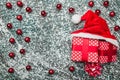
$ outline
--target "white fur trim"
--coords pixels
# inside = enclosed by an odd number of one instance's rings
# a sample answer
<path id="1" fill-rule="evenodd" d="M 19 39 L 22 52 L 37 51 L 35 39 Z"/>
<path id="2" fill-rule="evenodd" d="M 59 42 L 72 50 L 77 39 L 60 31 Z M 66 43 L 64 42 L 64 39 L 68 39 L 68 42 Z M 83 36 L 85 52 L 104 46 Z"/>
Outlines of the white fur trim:
<path id="1" fill-rule="evenodd" d="M 75 36 L 78 37 L 90 38 L 97 39 L 103 39 L 117 46 L 118 48 L 119 46 L 117 40 L 109 38 L 103 37 L 101 36 L 88 33 L 84 33 L 80 32 L 82 33 L 78 33 L 74 34 L 76 33 L 70 35 L 73 37 Z"/>

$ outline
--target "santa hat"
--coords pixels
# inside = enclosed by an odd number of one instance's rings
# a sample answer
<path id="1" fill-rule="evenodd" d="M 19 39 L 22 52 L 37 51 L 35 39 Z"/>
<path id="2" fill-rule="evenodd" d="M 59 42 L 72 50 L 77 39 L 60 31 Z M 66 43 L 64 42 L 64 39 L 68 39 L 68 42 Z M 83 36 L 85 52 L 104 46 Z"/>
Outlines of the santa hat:
<path id="1" fill-rule="evenodd" d="M 76 36 L 77 37 L 91 38 L 96 39 L 102 39 L 107 41 L 113 44 L 114 45 L 118 46 L 119 47 L 117 40 L 115 36 L 111 34 L 108 26 L 105 20 L 97 15 L 93 12 L 90 10 L 89 10 L 80 18 L 78 19 L 81 21 L 85 21 L 85 25 L 84 25 L 83 29 L 79 30 L 77 30 L 71 33 L 72 37 Z"/>

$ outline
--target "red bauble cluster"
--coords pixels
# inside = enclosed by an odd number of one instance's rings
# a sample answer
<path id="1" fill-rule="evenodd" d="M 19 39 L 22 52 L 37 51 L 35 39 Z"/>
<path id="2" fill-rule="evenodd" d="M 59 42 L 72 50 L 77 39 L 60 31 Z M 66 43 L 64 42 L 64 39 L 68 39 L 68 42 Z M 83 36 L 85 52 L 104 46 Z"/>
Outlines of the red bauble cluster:
<path id="1" fill-rule="evenodd" d="M 56 72 L 52 69 L 51 69 L 47 72 L 51 75 L 55 73 Z"/>
<path id="2" fill-rule="evenodd" d="M 29 43 L 30 41 L 30 37 L 25 37 L 24 40 L 25 42 Z"/>
<path id="3" fill-rule="evenodd" d="M 26 12 L 31 13 L 32 11 L 33 10 L 29 7 L 26 7 Z"/>
<path id="4" fill-rule="evenodd" d="M 16 19 L 20 21 L 22 21 L 23 18 L 22 15 L 17 15 Z"/>
<path id="5" fill-rule="evenodd" d="M 115 12 L 113 11 L 112 10 L 109 14 L 110 17 L 114 17 L 115 16 Z"/>
<path id="6" fill-rule="evenodd" d="M 9 55 L 10 58 L 14 58 L 15 57 L 15 53 L 14 52 L 10 52 Z"/>
<path id="7" fill-rule="evenodd" d="M 12 23 L 7 23 L 7 27 L 8 29 L 12 29 L 13 25 L 12 27 Z"/>
<path id="8" fill-rule="evenodd" d="M 109 5 L 109 1 L 104 1 L 103 3 L 104 7 L 108 7 Z"/>
<path id="9" fill-rule="evenodd" d="M 95 12 L 98 16 L 99 15 L 101 14 L 101 11 L 98 9 L 96 9 Z"/>
<path id="10" fill-rule="evenodd" d="M 29 71 L 33 68 L 29 65 L 27 65 L 26 68 L 27 71 Z"/>
<path id="11" fill-rule="evenodd" d="M 120 28 L 117 24 L 114 28 L 114 31 L 119 31 L 120 29 Z"/>
<path id="12" fill-rule="evenodd" d="M 89 1 L 88 4 L 91 8 L 92 7 L 94 6 L 94 2 L 93 1 Z"/>
<path id="13" fill-rule="evenodd" d="M 47 15 L 46 11 L 44 10 L 42 11 L 41 12 L 41 16 L 46 17 Z"/>
<path id="14" fill-rule="evenodd" d="M 59 10 L 63 9 L 62 8 L 62 3 L 61 5 L 60 3 L 56 5 L 56 8 Z"/>
<path id="15" fill-rule="evenodd" d="M 72 7 L 69 8 L 69 13 L 74 13 L 75 11 L 76 10 Z"/>
<path id="16" fill-rule="evenodd" d="M 70 66 L 69 69 L 69 71 L 74 72 L 75 71 L 75 67 L 74 66 Z"/>
<path id="17" fill-rule="evenodd" d="M 18 7 L 23 7 L 23 2 L 21 1 L 17 1 L 17 3 L 16 3 Z"/>
<path id="18" fill-rule="evenodd" d="M 9 68 L 8 71 L 10 73 L 14 73 L 14 68 Z"/>
<path id="19" fill-rule="evenodd" d="M 6 8 L 11 9 L 12 9 L 12 4 L 9 2 L 6 3 Z"/>
<path id="20" fill-rule="evenodd" d="M 20 35 L 24 34 L 23 33 L 21 29 L 17 29 L 16 32 L 16 34 Z"/>
<path id="21" fill-rule="evenodd" d="M 13 44 L 15 43 L 15 39 L 14 38 L 10 38 L 9 41 L 12 45 Z"/>
<path id="22" fill-rule="evenodd" d="M 20 51 L 19 52 L 24 55 L 26 51 L 25 49 L 20 49 Z"/>

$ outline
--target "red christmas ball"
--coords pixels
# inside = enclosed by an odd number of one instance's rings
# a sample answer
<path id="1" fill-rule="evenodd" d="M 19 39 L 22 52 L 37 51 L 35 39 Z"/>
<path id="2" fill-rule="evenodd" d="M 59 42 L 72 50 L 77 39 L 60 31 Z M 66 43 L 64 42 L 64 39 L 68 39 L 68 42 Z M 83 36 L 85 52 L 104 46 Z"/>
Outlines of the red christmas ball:
<path id="1" fill-rule="evenodd" d="M 62 8 L 62 3 L 61 5 L 60 3 L 56 5 L 56 8 L 59 10 L 63 9 Z"/>
<path id="2" fill-rule="evenodd" d="M 23 2 L 21 1 L 17 1 L 17 6 L 22 7 L 23 7 Z"/>
<path id="3" fill-rule="evenodd" d="M 75 11 L 75 9 L 71 7 L 69 9 L 69 13 L 74 13 Z"/>
<path id="4" fill-rule="evenodd" d="M 9 68 L 8 71 L 10 73 L 14 73 L 14 68 Z"/>
<path id="5" fill-rule="evenodd" d="M 51 69 L 47 72 L 52 75 L 53 74 L 56 72 L 52 69 Z"/>
<path id="6" fill-rule="evenodd" d="M 21 29 L 17 29 L 16 32 L 16 34 L 20 35 L 24 34 L 23 33 Z"/>
<path id="7" fill-rule="evenodd" d="M 42 11 L 41 12 L 41 16 L 46 17 L 47 15 L 46 11 L 44 10 Z"/>
<path id="8" fill-rule="evenodd" d="M 17 15 L 16 19 L 17 17 L 17 20 L 21 21 L 23 19 L 22 16 L 23 15 Z"/>
<path id="9" fill-rule="evenodd" d="M 12 27 L 12 23 L 7 23 L 7 27 L 8 29 L 12 29 L 13 25 Z"/>
<path id="10" fill-rule="evenodd" d="M 117 24 L 114 28 L 114 31 L 119 31 L 120 29 L 120 28 Z"/>
<path id="11" fill-rule="evenodd" d="M 98 16 L 99 15 L 101 14 L 101 11 L 98 9 L 96 9 L 95 12 Z"/>
<path id="12" fill-rule="evenodd" d="M 9 2 L 6 3 L 6 8 L 11 9 L 12 9 L 12 4 Z"/>
<path id="13" fill-rule="evenodd" d="M 88 4 L 91 8 L 92 7 L 94 6 L 94 2 L 93 1 L 89 1 Z"/>
<path id="14" fill-rule="evenodd" d="M 109 14 L 110 17 L 114 17 L 115 16 L 115 12 L 113 11 L 112 10 Z"/>
<path id="15" fill-rule="evenodd" d="M 15 53 L 14 52 L 10 52 L 9 55 L 10 58 L 14 58 L 15 57 Z"/>
<path id="16" fill-rule="evenodd" d="M 109 1 L 104 1 L 104 4 L 103 2 L 104 7 L 108 7 L 109 5 Z"/>
<path id="17" fill-rule="evenodd" d="M 20 51 L 18 51 L 22 54 L 25 54 L 26 50 L 25 52 L 25 49 L 20 49 Z"/>
<path id="18" fill-rule="evenodd" d="M 15 39 L 14 38 L 10 38 L 9 41 L 12 45 L 13 44 L 15 43 Z"/>
<path id="19" fill-rule="evenodd" d="M 74 72 L 75 71 L 75 67 L 74 66 L 70 66 L 69 69 L 69 71 Z"/>
<path id="20" fill-rule="evenodd" d="M 29 65 L 27 65 L 26 68 L 27 71 L 29 71 L 33 68 Z"/>
<path id="21" fill-rule="evenodd" d="M 26 7 L 26 12 L 31 13 L 32 11 L 33 10 L 29 7 Z"/>
<path id="22" fill-rule="evenodd" d="M 29 37 L 25 37 L 24 40 L 25 42 L 29 43 L 30 42 L 30 38 Z"/>

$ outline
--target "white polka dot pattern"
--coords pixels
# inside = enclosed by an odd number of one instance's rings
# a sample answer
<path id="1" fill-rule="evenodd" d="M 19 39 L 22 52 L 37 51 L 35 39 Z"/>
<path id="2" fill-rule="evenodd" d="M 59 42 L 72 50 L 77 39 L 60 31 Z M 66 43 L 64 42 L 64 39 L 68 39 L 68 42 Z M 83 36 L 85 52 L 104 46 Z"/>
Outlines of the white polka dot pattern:
<path id="1" fill-rule="evenodd" d="M 117 58 L 116 54 L 115 56 L 114 54 L 112 57 L 112 62 L 115 62 Z"/>
<path id="2" fill-rule="evenodd" d="M 89 46 L 98 46 L 98 40 L 96 40 L 90 39 L 89 42 Z"/>
<path id="3" fill-rule="evenodd" d="M 82 57 L 82 53 L 79 51 L 72 51 L 72 53 L 71 60 L 76 61 L 81 61 Z"/>
<path id="4" fill-rule="evenodd" d="M 100 46 L 99 49 L 102 50 L 108 50 L 109 48 L 109 43 L 107 42 L 100 42 Z"/>
<path id="5" fill-rule="evenodd" d="M 96 52 L 92 52 L 88 53 L 88 62 L 98 62 L 98 53 Z"/>
<path id="6" fill-rule="evenodd" d="M 107 63 L 108 61 L 108 56 L 100 56 L 99 58 L 99 62 L 102 63 Z"/>
<path id="7" fill-rule="evenodd" d="M 73 37 L 73 42 L 72 40 L 73 45 L 83 45 L 83 41 L 82 38 L 78 37 Z"/>

